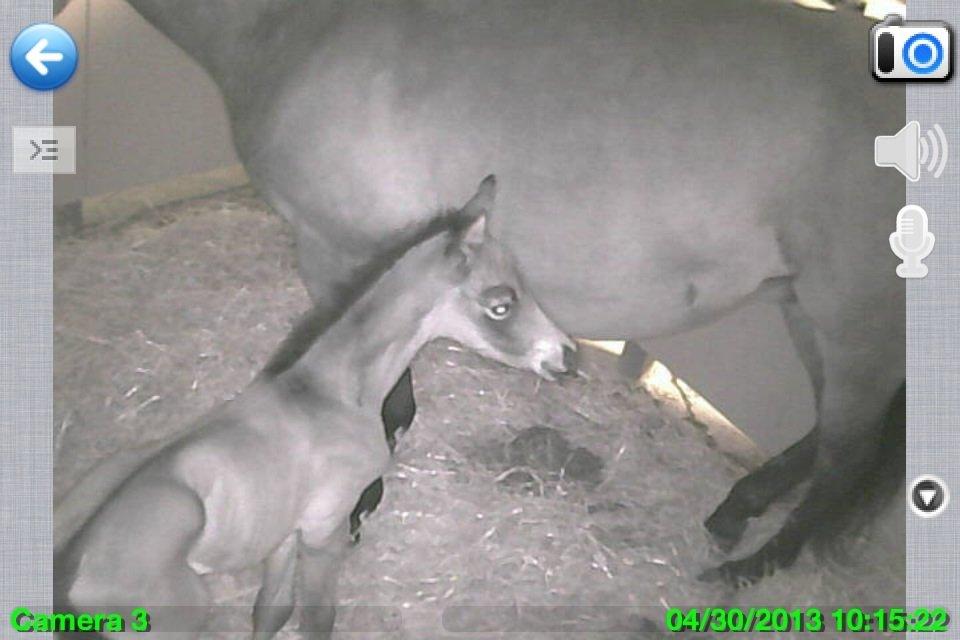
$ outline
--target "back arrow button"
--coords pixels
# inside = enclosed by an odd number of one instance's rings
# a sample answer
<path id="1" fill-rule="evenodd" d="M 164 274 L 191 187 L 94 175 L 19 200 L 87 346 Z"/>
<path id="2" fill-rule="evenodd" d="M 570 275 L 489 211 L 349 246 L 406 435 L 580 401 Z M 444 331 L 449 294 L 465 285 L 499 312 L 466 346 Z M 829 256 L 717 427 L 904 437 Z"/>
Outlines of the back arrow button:
<path id="1" fill-rule="evenodd" d="M 43 63 L 48 62 L 62 62 L 65 55 L 61 52 L 46 52 L 45 49 L 50 44 L 46 38 L 42 38 L 31 48 L 25 56 L 26 61 L 42 76 L 47 76 L 49 72 L 49 68 Z"/>
<path id="2" fill-rule="evenodd" d="M 47 91 L 56 89 L 66 84 L 74 74 L 78 63 L 78 54 L 75 42 L 65 30 L 54 24 L 41 23 L 25 28 L 13 41 L 10 51 L 10 63 L 15 74 L 22 83 L 35 90 Z"/>

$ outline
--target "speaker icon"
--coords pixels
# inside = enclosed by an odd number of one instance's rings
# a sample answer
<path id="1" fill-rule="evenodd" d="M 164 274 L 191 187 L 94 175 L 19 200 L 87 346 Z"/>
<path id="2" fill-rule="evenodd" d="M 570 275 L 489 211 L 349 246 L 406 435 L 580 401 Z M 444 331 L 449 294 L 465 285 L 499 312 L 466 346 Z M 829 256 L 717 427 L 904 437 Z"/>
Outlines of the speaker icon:
<path id="1" fill-rule="evenodd" d="M 944 172 L 949 156 L 947 139 L 941 125 L 935 124 L 922 137 L 919 122 L 911 121 L 893 136 L 878 136 L 875 140 L 875 164 L 879 167 L 894 167 L 909 180 L 915 182 L 919 180 L 922 167 L 935 178 L 939 178 Z"/>

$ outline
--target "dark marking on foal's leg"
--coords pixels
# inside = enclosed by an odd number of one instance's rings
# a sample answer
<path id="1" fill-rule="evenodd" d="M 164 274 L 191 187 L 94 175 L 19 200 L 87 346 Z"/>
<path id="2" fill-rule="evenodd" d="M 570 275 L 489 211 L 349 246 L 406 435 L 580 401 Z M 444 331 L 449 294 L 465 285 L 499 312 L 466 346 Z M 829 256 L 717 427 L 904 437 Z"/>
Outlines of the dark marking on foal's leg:
<path id="1" fill-rule="evenodd" d="M 811 473 L 816 451 L 816 428 L 793 445 L 738 481 L 731 490 L 726 498 L 707 519 L 704 524 L 721 550 L 728 551 L 737 545 L 746 529 L 750 518 L 762 515 L 771 504 L 795 487 Z"/>
<path id="2" fill-rule="evenodd" d="M 360 539 L 360 528 L 362 524 L 362 520 L 376 509 L 381 501 L 383 496 L 383 477 L 377 479 L 364 490 L 350 516 L 350 534 L 354 544 L 358 543 Z"/>
<path id="3" fill-rule="evenodd" d="M 381 414 L 385 429 L 385 437 L 392 453 L 395 448 L 397 439 L 407 431 L 415 418 L 416 406 L 413 390 L 411 369 L 407 369 L 387 396 L 382 407 Z"/>
<path id="4" fill-rule="evenodd" d="M 410 369 L 407 369 L 387 396 L 382 407 L 381 416 L 384 425 L 386 441 L 391 452 L 395 450 L 397 439 L 408 430 L 415 416 L 416 408 L 412 385 L 412 375 Z M 362 523 L 362 518 L 375 511 L 382 499 L 384 488 L 383 478 L 378 478 L 364 490 L 350 516 L 350 534 L 354 543 L 359 541 L 359 530 Z"/>

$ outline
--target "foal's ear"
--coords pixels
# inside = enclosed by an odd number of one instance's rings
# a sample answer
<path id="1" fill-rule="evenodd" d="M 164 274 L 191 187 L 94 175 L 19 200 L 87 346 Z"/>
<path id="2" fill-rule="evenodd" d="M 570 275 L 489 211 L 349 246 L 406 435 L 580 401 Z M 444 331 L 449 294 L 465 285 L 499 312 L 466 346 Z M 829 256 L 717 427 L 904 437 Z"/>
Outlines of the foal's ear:
<path id="1" fill-rule="evenodd" d="M 487 235 L 487 224 L 492 212 L 496 194 L 496 177 L 492 174 L 486 177 L 480 184 L 477 192 L 463 208 L 459 214 L 468 222 L 461 236 L 462 244 L 469 246 L 477 246 L 482 244 Z"/>

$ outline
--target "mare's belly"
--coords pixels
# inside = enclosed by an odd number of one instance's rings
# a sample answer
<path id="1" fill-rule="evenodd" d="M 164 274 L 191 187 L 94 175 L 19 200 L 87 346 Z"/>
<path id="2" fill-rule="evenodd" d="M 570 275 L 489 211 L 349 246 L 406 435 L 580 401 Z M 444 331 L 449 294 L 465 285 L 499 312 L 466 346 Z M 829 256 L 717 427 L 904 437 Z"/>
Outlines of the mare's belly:
<path id="1" fill-rule="evenodd" d="M 776 241 L 765 239 L 759 227 L 755 239 L 741 256 L 728 256 L 721 260 L 691 261 L 684 253 L 652 255 L 647 266 L 638 264 L 635 256 L 631 256 L 629 246 L 608 245 L 609 256 L 598 260 L 584 245 L 571 245 L 565 253 L 530 255 L 520 258 L 529 286 L 548 315 L 565 331 L 579 337 L 604 340 L 643 339 L 682 332 L 710 322 L 740 305 L 768 279 L 790 275 L 790 268 L 782 261 Z"/>
<path id="2" fill-rule="evenodd" d="M 323 261 L 305 277 L 329 280 L 337 265 L 364 256 L 373 259 L 401 230 L 441 208 L 463 206 L 487 173 L 499 175 L 493 225 L 514 249 L 540 300 L 566 330 L 594 337 L 638 337 L 677 330 L 723 311 L 783 269 L 765 217 L 778 210 L 797 211 L 795 193 L 812 192 L 818 176 L 807 169 L 832 142 L 821 125 L 846 113 L 833 108 L 839 82 L 817 73 L 792 74 L 794 41 L 816 37 L 826 47 L 834 41 L 786 11 L 772 6 L 711 29 L 707 19 L 675 21 L 671 33 L 651 25 L 631 2 L 601 4 L 623 14 L 612 30 L 599 5 L 576 3 L 527 15 L 523 2 L 473 10 L 450 21 L 368 21 L 360 14 L 324 36 L 305 63 L 309 71 L 284 87 L 266 114 L 255 114 L 257 136 L 239 149 L 273 203 L 296 226 L 299 243 L 315 248 L 300 253 L 300 259 Z M 698 8 L 721 14 L 738 3 L 699 3 Z M 742 70 L 735 82 L 719 81 L 721 70 Z M 655 3 L 659 12 L 674 5 Z M 689 48 L 690 37 L 704 46 Z M 500 10 L 518 14 L 505 20 Z"/>

